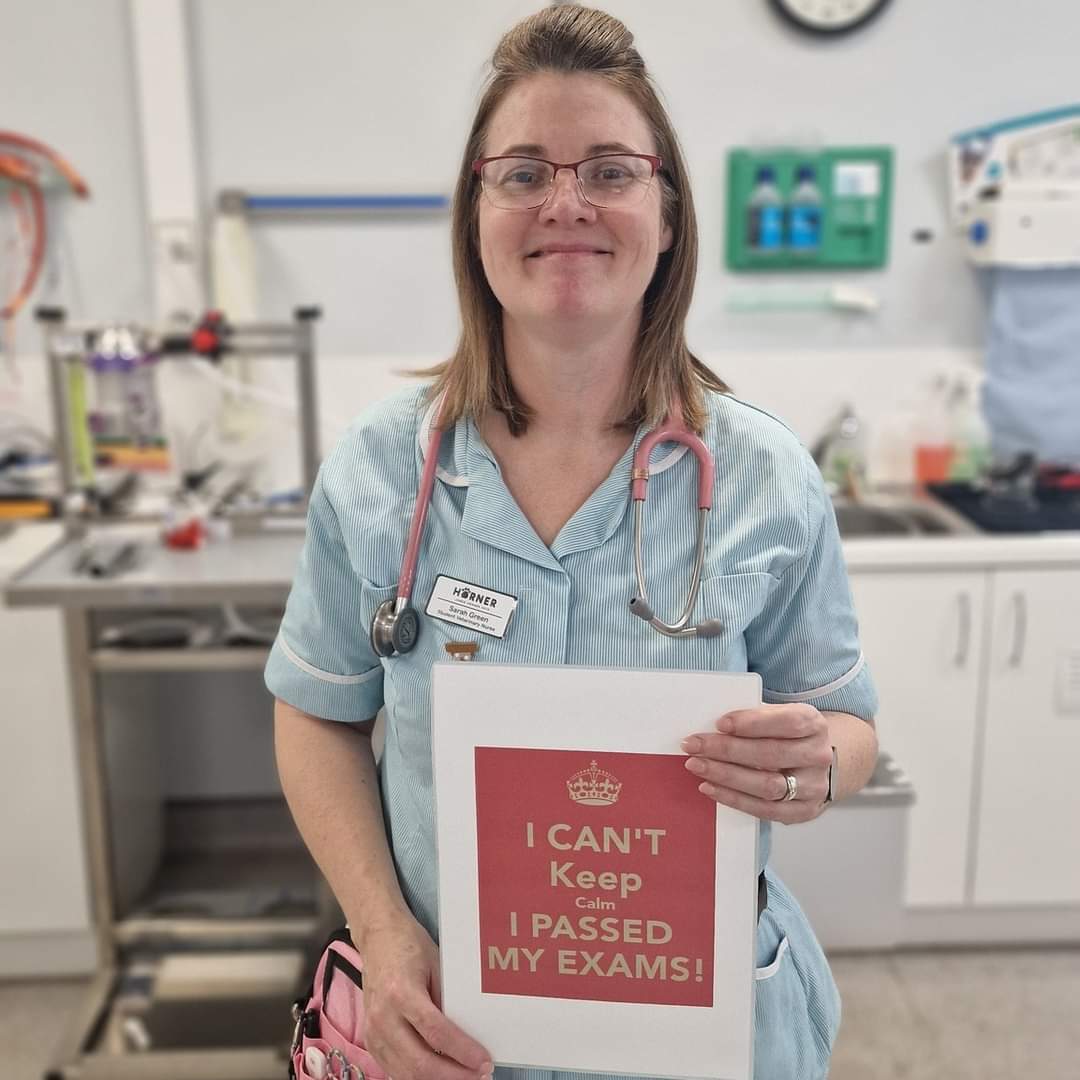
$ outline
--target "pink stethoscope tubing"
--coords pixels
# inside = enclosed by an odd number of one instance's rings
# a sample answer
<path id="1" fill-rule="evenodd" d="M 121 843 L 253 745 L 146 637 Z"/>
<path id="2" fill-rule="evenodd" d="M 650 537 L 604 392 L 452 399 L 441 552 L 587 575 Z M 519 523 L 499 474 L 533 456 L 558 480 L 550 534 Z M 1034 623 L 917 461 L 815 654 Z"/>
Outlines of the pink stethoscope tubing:
<path id="1" fill-rule="evenodd" d="M 689 430 L 673 410 L 663 424 L 646 435 L 635 452 L 631 477 L 631 497 L 634 504 L 634 561 L 637 596 L 630 600 L 630 611 L 664 635 L 675 637 L 711 637 L 722 633 L 722 624 L 714 618 L 697 625 L 689 622 L 697 601 L 703 564 L 707 516 L 712 507 L 712 494 L 715 471 L 712 455 L 699 437 Z M 678 621 L 669 624 L 658 618 L 651 608 L 644 579 L 642 531 L 651 452 L 659 442 L 674 442 L 685 446 L 696 457 L 698 469 L 698 521 L 694 563 L 686 603 Z M 440 419 L 432 428 L 404 552 L 396 599 L 380 605 L 372 624 L 371 639 L 378 656 L 391 656 L 411 650 L 418 636 L 418 621 L 410 606 L 425 521 L 432 499 L 439 452 L 444 430 Z M 411 629 L 400 642 L 394 634 L 395 625 L 407 612 Z"/>
<path id="2" fill-rule="evenodd" d="M 705 551 L 705 537 L 708 515 L 711 510 L 715 469 L 713 457 L 701 439 L 687 428 L 681 418 L 681 408 L 672 410 L 663 424 L 646 435 L 635 452 L 631 476 L 631 495 L 634 505 L 633 535 L 635 578 L 638 595 L 629 601 L 631 613 L 646 621 L 662 635 L 674 637 L 712 637 L 722 633 L 722 624 L 714 618 L 696 625 L 689 622 L 697 602 Z M 685 446 L 697 458 L 698 474 L 698 516 L 694 563 L 686 603 L 678 621 L 668 624 L 655 615 L 650 604 L 644 577 L 643 554 L 643 520 L 649 474 L 649 459 L 652 451 L 659 442 L 674 442 Z"/>
<path id="3" fill-rule="evenodd" d="M 410 602 L 414 583 L 424 526 L 434 490 L 434 483 L 443 432 L 441 416 L 432 430 L 406 543 L 396 597 L 379 605 L 372 620 L 369 637 L 373 651 L 378 657 L 387 658 L 411 652 L 421 634 L 419 617 Z"/>

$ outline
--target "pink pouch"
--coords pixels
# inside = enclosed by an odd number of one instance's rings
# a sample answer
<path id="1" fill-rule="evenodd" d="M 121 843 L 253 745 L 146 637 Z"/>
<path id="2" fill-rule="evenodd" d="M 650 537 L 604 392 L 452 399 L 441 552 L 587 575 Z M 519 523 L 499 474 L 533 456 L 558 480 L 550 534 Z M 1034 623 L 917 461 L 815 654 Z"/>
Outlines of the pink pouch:
<path id="1" fill-rule="evenodd" d="M 306 1080 L 311 1074 L 305 1069 L 304 1056 L 309 1047 L 315 1048 L 324 1056 L 331 1055 L 334 1059 L 326 1075 L 335 1079 L 342 1075 L 341 1054 L 352 1068 L 348 1080 L 386 1080 L 386 1075 L 366 1048 L 363 994 L 362 961 L 353 944 L 347 928 L 342 928 L 331 935 L 318 961 L 311 986 L 293 1005 L 293 1017 L 296 1023 L 290 1058 L 290 1080 Z"/>

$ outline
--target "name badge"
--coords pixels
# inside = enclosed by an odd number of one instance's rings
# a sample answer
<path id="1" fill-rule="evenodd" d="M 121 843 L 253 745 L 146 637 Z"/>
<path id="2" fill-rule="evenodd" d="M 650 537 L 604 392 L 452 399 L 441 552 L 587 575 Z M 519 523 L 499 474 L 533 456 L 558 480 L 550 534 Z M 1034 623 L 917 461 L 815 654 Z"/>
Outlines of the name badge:
<path id="1" fill-rule="evenodd" d="M 441 575 L 436 580 L 425 612 L 432 617 L 488 635 L 500 638 L 504 637 L 511 617 L 519 601 L 516 597 Z"/>

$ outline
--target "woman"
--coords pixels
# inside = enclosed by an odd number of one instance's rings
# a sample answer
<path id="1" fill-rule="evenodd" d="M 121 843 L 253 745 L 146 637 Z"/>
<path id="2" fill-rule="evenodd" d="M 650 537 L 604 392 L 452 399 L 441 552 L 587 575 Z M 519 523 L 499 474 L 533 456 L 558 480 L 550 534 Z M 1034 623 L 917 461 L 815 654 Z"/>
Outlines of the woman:
<path id="1" fill-rule="evenodd" d="M 464 328 L 457 349 L 429 386 L 404 392 L 362 414 L 324 464 L 312 496 L 305 549 L 265 680 L 276 697 L 276 747 L 283 788 L 301 832 L 342 906 L 364 964 L 369 1048 L 394 1079 L 462 1080 L 492 1073 L 487 1052 L 439 1011 L 429 711 L 430 666 L 464 630 L 424 614 L 415 651 L 380 662 L 366 635 L 376 607 L 393 596 L 431 426 L 445 429 L 414 591 L 421 612 L 439 574 L 513 595 L 520 602 L 505 636 L 480 641 L 479 661 L 758 671 L 765 687 L 765 706 L 718 719 L 716 731 L 686 734 L 687 763 L 706 797 L 761 818 L 763 870 L 771 822 L 805 822 L 823 811 L 835 753 L 834 795 L 850 795 L 866 782 L 875 761 L 874 692 L 861 653 L 833 513 L 812 460 L 785 426 L 736 399 L 687 350 L 683 331 L 696 269 L 696 229 L 687 173 L 674 132 L 625 26 L 602 12 L 560 5 L 523 20 L 503 38 L 466 147 L 453 208 L 454 259 Z M 629 484 L 632 449 L 676 402 L 716 459 L 716 484 L 696 619 L 721 618 L 720 636 L 676 639 L 659 634 L 626 609 L 634 590 Z M 759 918 L 755 1074 L 763 1080 L 825 1076 L 840 1003 L 827 964 L 797 904 L 770 874 L 767 905 Z M 645 529 L 653 609 L 669 619 L 683 604 L 694 544 L 694 458 L 665 443 L 654 452 Z M 371 717 L 386 709 L 386 745 L 377 772 L 370 747 Z"/>

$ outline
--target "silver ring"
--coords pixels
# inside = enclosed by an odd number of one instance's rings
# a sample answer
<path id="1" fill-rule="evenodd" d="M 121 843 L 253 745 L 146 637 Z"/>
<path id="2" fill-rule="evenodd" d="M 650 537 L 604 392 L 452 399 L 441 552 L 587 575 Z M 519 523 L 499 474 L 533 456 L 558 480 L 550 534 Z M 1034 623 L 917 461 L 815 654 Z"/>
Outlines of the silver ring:
<path id="1" fill-rule="evenodd" d="M 786 794 L 782 796 L 780 801 L 793 801 L 797 796 L 797 779 L 793 774 L 785 773 L 783 776 L 786 782 L 787 788 Z"/>

